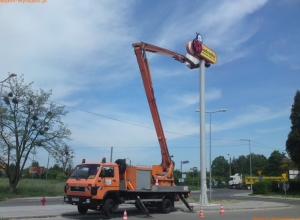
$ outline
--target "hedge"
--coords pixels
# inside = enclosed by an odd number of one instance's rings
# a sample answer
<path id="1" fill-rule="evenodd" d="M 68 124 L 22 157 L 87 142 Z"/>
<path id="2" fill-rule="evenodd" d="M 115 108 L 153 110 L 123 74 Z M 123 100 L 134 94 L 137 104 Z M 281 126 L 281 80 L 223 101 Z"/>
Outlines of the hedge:
<path id="1" fill-rule="evenodd" d="M 253 189 L 253 194 L 267 194 L 271 191 L 272 185 L 272 181 L 268 180 L 265 180 L 257 182 L 252 185 Z"/>

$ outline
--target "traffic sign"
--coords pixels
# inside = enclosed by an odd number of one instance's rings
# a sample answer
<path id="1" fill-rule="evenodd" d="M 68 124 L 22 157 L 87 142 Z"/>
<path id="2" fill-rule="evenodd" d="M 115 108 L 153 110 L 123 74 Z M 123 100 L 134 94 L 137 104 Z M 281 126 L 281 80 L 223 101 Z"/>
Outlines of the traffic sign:
<path id="1" fill-rule="evenodd" d="M 260 170 L 257 171 L 258 175 L 261 175 L 262 171 Z"/>
<path id="2" fill-rule="evenodd" d="M 283 173 L 282 176 L 285 180 L 286 178 L 286 173 Z"/>

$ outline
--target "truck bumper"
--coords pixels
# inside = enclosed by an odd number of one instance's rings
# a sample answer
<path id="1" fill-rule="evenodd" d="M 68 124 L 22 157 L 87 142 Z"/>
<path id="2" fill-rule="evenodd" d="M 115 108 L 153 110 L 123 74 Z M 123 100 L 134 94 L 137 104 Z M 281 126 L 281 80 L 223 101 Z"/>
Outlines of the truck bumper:
<path id="1" fill-rule="evenodd" d="M 102 200 L 97 200 L 93 199 L 90 197 L 84 197 L 68 196 L 64 196 L 64 201 L 65 203 L 79 206 L 83 206 L 92 207 L 96 209 L 100 209 L 98 207 L 102 205 Z"/>

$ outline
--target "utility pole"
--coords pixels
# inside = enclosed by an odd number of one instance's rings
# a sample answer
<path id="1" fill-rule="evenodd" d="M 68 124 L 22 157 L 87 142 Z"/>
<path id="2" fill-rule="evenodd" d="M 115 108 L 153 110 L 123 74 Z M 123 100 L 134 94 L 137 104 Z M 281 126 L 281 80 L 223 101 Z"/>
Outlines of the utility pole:
<path id="1" fill-rule="evenodd" d="M 229 154 L 228 154 L 230 161 L 229 172 L 229 176 L 231 176 L 231 158 Z"/>

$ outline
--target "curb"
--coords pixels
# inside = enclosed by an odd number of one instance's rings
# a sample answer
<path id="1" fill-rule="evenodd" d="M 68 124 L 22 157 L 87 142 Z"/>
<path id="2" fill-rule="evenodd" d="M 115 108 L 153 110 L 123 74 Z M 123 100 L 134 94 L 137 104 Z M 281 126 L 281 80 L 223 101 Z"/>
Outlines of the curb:
<path id="1" fill-rule="evenodd" d="M 255 198 L 259 198 L 274 199 L 289 200 L 300 200 L 300 198 L 284 197 L 270 196 L 254 195 L 250 195 L 247 193 L 243 194 L 245 193 L 240 193 L 242 194 L 234 194 L 231 196 L 238 197 L 242 197 Z"/>

